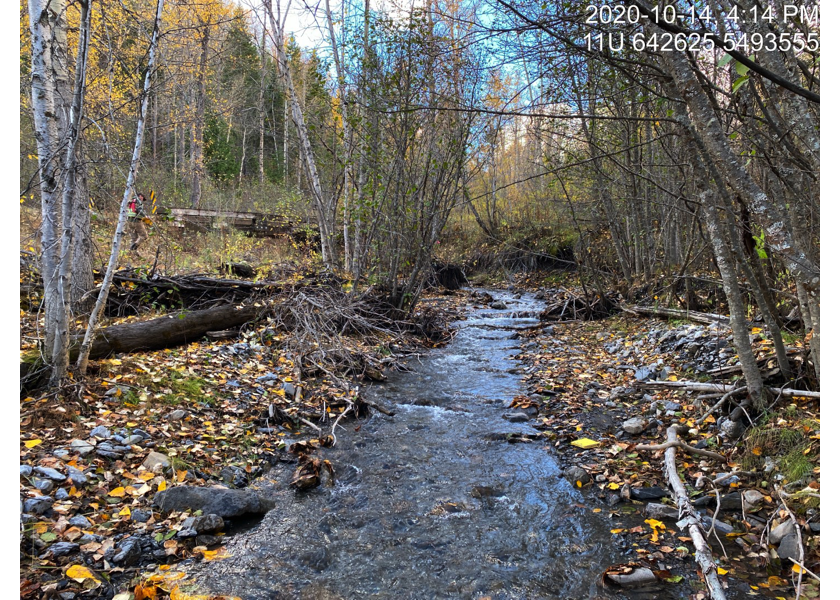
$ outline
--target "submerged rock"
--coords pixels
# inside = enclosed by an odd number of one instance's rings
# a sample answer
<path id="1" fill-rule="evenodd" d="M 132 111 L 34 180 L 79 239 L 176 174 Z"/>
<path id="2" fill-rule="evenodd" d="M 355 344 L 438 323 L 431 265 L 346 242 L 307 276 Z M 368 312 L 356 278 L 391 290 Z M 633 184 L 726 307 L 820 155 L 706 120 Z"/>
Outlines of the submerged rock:
<path id="1" fill-rule="evenodd" d="M 214 514 L 224 518 L 239 517 L 248 514 L 264 514 L 275 507 L 275 502 L 253 490 L 245 489 L 239 489 L 203 488 L 191 486 L 178 486 L 159 492 L 155 495 L 154 502 L 162 512 L 167 513 L 172 511 L 201 510 L 206 514 Z"/>
<path id="2" fill-rule="evenodd" d="M 502 416 L 511 423 L 517 423 L 528 422 L 530 419 L 529 415 L 524 412 L 515 412 L 511 413 L 508 413 Z"/>
<path id="3" fill-rule="evenodd" d="M 665 519 L 679 520 L 679 511 L 677 508 L 657 503 L 650 503 L 645 506 L 645 515 L 651 518 L 660 520 Z"/>

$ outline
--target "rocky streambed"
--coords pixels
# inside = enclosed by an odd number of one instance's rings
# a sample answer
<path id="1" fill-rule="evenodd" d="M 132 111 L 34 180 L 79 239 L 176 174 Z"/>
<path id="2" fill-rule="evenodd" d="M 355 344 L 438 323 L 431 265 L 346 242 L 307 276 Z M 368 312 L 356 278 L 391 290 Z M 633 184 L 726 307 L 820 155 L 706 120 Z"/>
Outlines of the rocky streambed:
<path id="1" fill-rule="evenodd" d="M 601 586 L 606 568 L 637 559 L 636 552 L 610 532 L 618 525 L 602 501 L 590 497 L 563 474 L 563 468 L 547 440 L 533 425 L 537 410 L 510 406 L 524 390 L 515 356 L 521 352 L 525 333 L 542 327 L 536 316 L 544 304 L 527 294 L 494 293 L 493 303 L 476 301 L 450 345 L 433 351 L 412 365 L 413 372 L 393 376 L 389 383 L 370 387 L 364 392 L 396 412 L 394 418 L 379 414 L 337 430 L 337 445 L 322 453 L 335 467 L 335 482 L 301 494 L 287 486 L 294 465 L 277 465 L 260 486 L 277 504 L 256 527 L 227 542 L 225 560 L 198 563 L 188 571 L 201 591 L 250 598 L 578 598 L 607 596 L 617 593 Z M 684 598 L 688 587 L 655 580 L 652 586 L 636 592 L 618 590 L 619 597 Z M 633 526 L 643 525 L 643 516 L 630 517 Z"/>

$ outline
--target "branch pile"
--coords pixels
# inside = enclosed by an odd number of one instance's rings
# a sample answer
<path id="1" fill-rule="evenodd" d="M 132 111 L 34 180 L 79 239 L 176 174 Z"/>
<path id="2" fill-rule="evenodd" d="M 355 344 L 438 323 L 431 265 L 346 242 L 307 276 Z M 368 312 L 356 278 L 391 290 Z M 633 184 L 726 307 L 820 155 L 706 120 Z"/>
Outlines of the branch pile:
<path id="1" fill-rule="evenodd" d="M 584 320 L 593 320 L 605 318 L 616 312 L 618 307 L 618 294 L 609 294 L 605 295 L 592 293 L 577 294 L 568 290 L 562 290 L 560 294 L 540 313 L 540 320 L 547 321 L 559 321 L 564 322 Z"/>

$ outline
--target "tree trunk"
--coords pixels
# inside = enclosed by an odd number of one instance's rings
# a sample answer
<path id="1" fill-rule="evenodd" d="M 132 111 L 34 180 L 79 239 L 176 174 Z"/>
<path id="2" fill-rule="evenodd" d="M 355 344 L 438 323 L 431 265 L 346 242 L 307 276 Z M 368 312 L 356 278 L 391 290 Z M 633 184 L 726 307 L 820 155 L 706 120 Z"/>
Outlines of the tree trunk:
<path id="1" fill-rule="evenodd" d="M 141 96 L 141 103 L 134 148 L 113 241 L 111 253 L 104 279 L 95 305 L 90 316 L 84 339 L 81 346 L 77 362 L 77 367 L 81 377 L 86 373 L 89 355 L 100 315 L 105 305 L 119 257 L 121 241 L 123 236 L 127 219 L 129 201 L 133 194 L 137 168 L 139 163 L 141 153 L 145 127 L 145 122 L 148 105 L 148 94 L 155 65 L 159 35 L 160 22 L 163 9 L 164 0 L 158 0 L 152 38 L 149 53 L 149 60 Z"/>
<path id="2" fill-rule="evenodd" d="M 351 269 L 351 261 L 350 218 L 351 206 L 355 203 L 353 191 L 351 168 L 352 164 L 351 147 L 351 138 L 352 134 L 347 112 L 347 98 L 345 70 L 332 21 L 332 14 L 329 0 L 325 0 L 325 8 L 332 49 L 337 72 L 340 104 L 340 112 L 342 120 L 343 170 L 344 183 L 343 188 L 343 217 L 344 269 L 349 273 Z"/>
<path id="3" fill-rule="evenodd" d="M 334 268 L 336 264 L 332 234 L 331 217 L 333 211 L 325 199 L 322 188 L 313 150 L 309 138 L 307 128 L 291 75 L 288 59 L 284 47 L 284 32 L 272 10 L 269 0 L 264 0 L 266 9 L 269 15 L 275 35 L 276 57 L 276 64 L 280 78 L 286 83 L 287 94 L 291 111 L 291 116 L 298 134 L 299 150 L 305 165 L 315 202 L 321 240 L 322 254 L 323 261 L 328 269 Z"/>
<path id="4" fill-rule="evenodd" d="M 786 266 L 796 278 L 804 283 L 810 297 L 818 299 L 820 291 L 820 269 L 794 241 L 788 227 L 788 220 L 755 182 L 742 165 L 740 159 L 733 151 L 708 99 L 693 72 L 685 56 L 678 52 L 662 53 L 663 61 L 673 77 L 678 91 L 688 106 L 691 120 L 706 151 L 718 161 L 723 175 L 730 186 L 744 198 L 750 211 L 756 218 L 766 233 L 766 244 L 783 259 Z"/>
<path id="5" fill-rule="evenodd" d="M 194 108 L 193 129 L 191 140 L 191 186 L 190 203 L 193 208 L 198 208 L 201 201 L 202 191 L 201 186 L 204 173 L 203 139 L 205 120 L 206 98 L 206 75 L 210 28 L 209 24 L 205 25 L 202 21 L 203 28 L 201 42 L 201 51 Z"/>
<path id="6" fill-rule="evenodd" d="M 40 268 L 43 280 L 45 304 L 45 346 L 50 352 L 54 345 L 55 331 L 66 327 L 64 312 L 56 301 L 59 297 L 58 262 L 58 232 L 61 226 L 60 220 L 57 153 L 58 143 L 54 87 L 48 69 L 52 62 L 51 50 L 53 30 L 48 0 L 30 0 L 28 5 L 31 39 L 31 82 L 32 104 L 35 140 L 38 153 L 39 183 L 41 198 L 41 245 Z M 52 356 L 48 354 L 45 361 L 52 365 Z"/>
<path id="7" fill-rule="evenodd" d="M 94 288 L 93 262 L 93 254 L 94 250 L 91 227 L 88 186 L 84 152 L 83 140 L 81 136 L 77 148 L 74 207 L 73 212 L 73 253 L 71 283 L 71 308 L 78 313 L 88 311 L 94 302 L 89 292 Z"/>
<path id="8" fill-rule="evenodd" d="M 73 259 L 75 224 L 74 213 L 76 206 L 77 145 L 80 135 L 80 128 L 84 102 L 84 94 L 89 44 L 90 20 L 89 1 L 84 1 L 79 3 L 81 10 L 74 90 L 67 121 L 67 133 L 65 141 L 63 172 L 64 178 L 62 200 L 62 233 L 58 264 L 58 281 L 57 290 L 59 295 L 54 301 L 55 328 L 52 348 L 47 347 L 47 351 L 51 353 L 51 363 L 52 367 L 51 384 L 58 385 L 65 376 L 69 365 L 69 330 L 71 319 L 71 279 Z"/>
<path id="9" fill-rule="evenodd" d="M 751 348 L 746 311 L 738 284 L 734 261 L 724 237 L 714 200 L 714 194 L 707 190 L 701 193 L 700 203 L 703 210 L 707 229 L 715 254 L 730 312 L 730 324 L 733 334 L 733 341 L 741 363 L 749 394 L 754 407 L 760 409 L 765 406 L 763 379 Z"/>
<path id="10" fill-rule="evenodd" d="M 262 186 L 265 178 L 264 163 L 264 148 L 265 126 L 266 115 L 265 106 L 265 79 L 266 75 L 265 62 L 265 41 L 266 33 L 263 27 L 260 49 L 260 85 L 258 101 L 259 119 L 259 181 Z"/>

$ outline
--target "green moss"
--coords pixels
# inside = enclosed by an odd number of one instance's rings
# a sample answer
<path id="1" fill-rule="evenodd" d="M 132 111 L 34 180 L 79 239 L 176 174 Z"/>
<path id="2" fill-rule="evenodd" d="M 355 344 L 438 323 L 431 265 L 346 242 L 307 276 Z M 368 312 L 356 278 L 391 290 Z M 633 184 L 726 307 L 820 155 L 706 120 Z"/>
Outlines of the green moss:
<path id="1" fill-rule="evenodd" d="M 200 403 L 214 405 L 216 401 L 214 395 L 207 390 L 210 385 L 204 378 L 189 376 L 175 369 L 170 369 L 163 373 L 145 374 L 137 379 L 138 386 L 149 389 L 151 399 L 155 398 L 159 402 L 170 405 L 178 405 L 184 402 Z"/>

